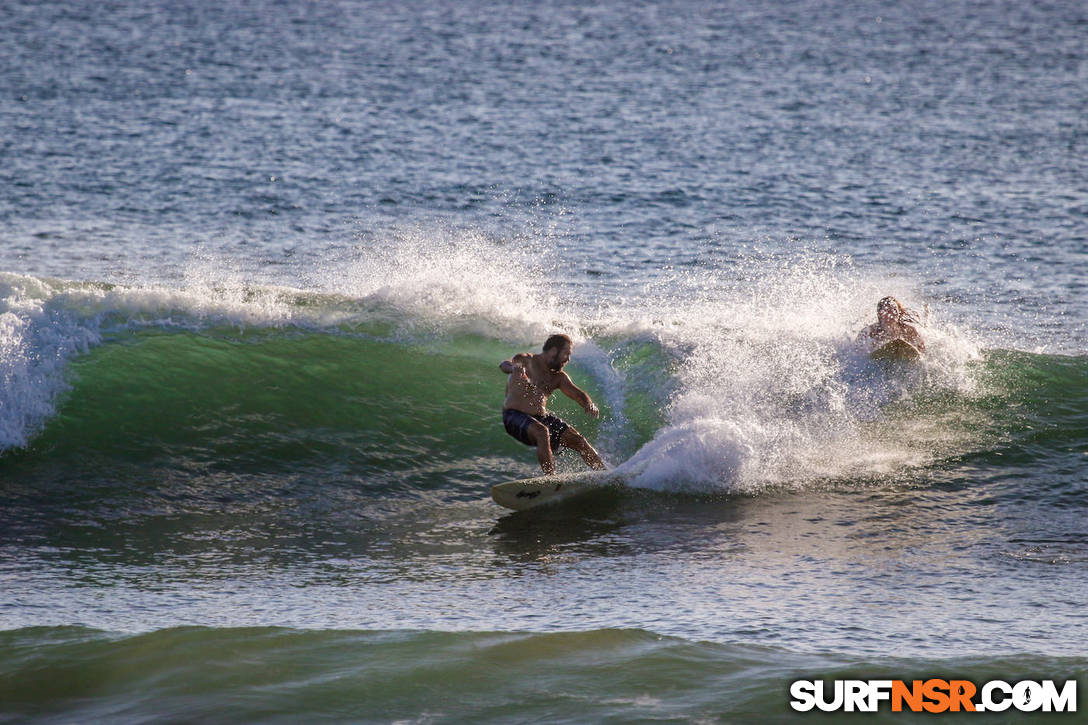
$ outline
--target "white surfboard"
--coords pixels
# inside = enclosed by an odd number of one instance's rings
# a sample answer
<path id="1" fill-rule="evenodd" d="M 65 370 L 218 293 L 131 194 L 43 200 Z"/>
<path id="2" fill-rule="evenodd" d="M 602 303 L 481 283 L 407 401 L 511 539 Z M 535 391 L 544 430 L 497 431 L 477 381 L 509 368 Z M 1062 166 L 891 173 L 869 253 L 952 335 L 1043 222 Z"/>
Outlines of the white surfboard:
<path id="1" fill-rule="evenodd" d="M 874 350 L 870 353 L 870 357 L 875 360 L 880 360 L 915 361 L 920 359 L 922 355 L 921 351 L 910 343 L 903 339 L 899 338 L 885 343 Z"/>
<path id="2" fill-rule="evenodd" d="M 516 510 L 523 510 L 556 503 L 594 490 L 618 483 L 622 480 L 614 471 L 581 471 L 572 473 L 537 477 L 498 484 L 491 488 L 492 499 L 499 505 Z"/>

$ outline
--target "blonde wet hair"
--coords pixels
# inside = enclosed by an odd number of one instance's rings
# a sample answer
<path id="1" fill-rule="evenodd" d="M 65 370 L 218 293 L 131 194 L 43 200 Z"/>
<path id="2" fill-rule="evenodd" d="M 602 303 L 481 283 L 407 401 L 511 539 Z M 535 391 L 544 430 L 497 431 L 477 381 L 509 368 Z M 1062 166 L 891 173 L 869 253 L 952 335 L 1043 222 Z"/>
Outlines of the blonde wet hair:
<path id="1" fill-rule="evenodd" d="M 918 324 L 919 321 L 916 315 L 902 305 L 895 297 L 888 296 L 881 299 L 877 304 L 877 309 L 878 317 L 883 312 L 887 312 L 892 313 L 896 322 L 903 323 L 911 323 Z"/>

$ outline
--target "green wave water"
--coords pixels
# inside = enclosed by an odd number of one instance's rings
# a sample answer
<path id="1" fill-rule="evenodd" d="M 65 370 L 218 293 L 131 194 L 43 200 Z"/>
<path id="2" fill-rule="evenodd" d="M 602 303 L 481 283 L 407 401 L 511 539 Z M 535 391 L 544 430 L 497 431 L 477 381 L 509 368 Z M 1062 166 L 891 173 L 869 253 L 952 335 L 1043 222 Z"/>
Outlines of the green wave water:
<path id="1" fill-rule="evenodd" d="M 309 631 L 265 627 L 237 629 L 178 628 L 137 635 L 120 635 L 74 627 L 24 629 L 0 633 L 0 719 L 36 722 L 76 721 L 307 722 L 631 722 L 787 722 L 799 718 L 789 707 L 789 684 L 796 679 L 929 678 L 936 671 L 975 681 L 1056 678 L 1086 680 L 1088 668 L 1082 660 L 1024 655 L 982 660 L 853 659 L 834 655 L 801 655 L 774 648 L 694 642 L 635 629 L 542 634 L 509 632 Z M 982 718 L 986 722 L 1072 722 L 1076 715 L 1006 713 Z M 885 711 L 864 716 L 866 722 L 924 722 L 933 718 Z M 953 722 L 979 720 L 975 715 L 941 717 Z"/>
<path id="2" fill-rule="evenodd" d="M 395 487 L 394 473 L 416 482 L 428 467 L 517 454 L 497 420 L 504 390 L 496 362 L 511 355 L 511 344 L 476 336 L 462 336 L 426 344 L 377 339 L 363 334 L 284 329 L 241 331 L 226 329 L 191 331 L 154 329 L 122 335 L 74 360 L 66 370 L 68 389 L 57 402 L 57 410 L 28 448 L 8 453 L 2 460 L 5 467 L 78 460 L 85 471 L 97 467 L 174 465 L 190 470 L 216 468 L 242 473 L 348 469 Z M 962 451 L 984 461 L 1061 466 L 1063 456 L 1079 454 L 1088 426 L 1088 396 L 1082 383 L 1088 373 L 1087 358 L 994 351 L 973 366 L 988 392 L 969 395 L 921 386 L 888 406 L 870 428 L 895 425 L 923 436 L 922 427 L 957 425 L 990 441 L 980 450 Z M 670 363 L 657 342 L 612 339 L 610 366 L 623 377 L 624 389 L 598 422 L 587 418 L 570 402 L 557 395 L 554 406 L 593 440 L 603 439 L 615 458 L 630 456 L 668 424 L 669 391 L 685 381 L 661 375 Z M 593 370 L 574 365 L 571 373 L 599 400 L 606 382 L 595 378 Z M 605 426 L 619 417 L 625 424 L 621 432 Z M 812 412 L 796 407 L 791 413 L 801 421 Z"/>

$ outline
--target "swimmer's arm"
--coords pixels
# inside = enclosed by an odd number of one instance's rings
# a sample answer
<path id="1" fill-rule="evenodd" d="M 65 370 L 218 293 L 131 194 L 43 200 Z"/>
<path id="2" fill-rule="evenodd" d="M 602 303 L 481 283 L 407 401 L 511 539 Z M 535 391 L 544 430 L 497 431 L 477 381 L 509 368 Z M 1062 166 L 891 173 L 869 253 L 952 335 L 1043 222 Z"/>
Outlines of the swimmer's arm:
<path id="1" fill-rule="evenodd" d="M 904 339 L 915 347 L 921 352 L 925 352 L 925 343 L 916 328 L 908 324 L 903 324 L 904 334 Z"/>
<path id="2" fill-rule="evenodd" d="M 599 417 L 600 413 L 598 408 L 593 402 L 589 395 L 575 385 L 566 373 L 560 373 L 558 387 L 560 391 L 580 405 L 585 410 L 587 414 L 595 418 Z"/>
<path id="3" fill-rule="evenodd" d="M 878 329 L 876 325 L 870 325 L 859 332 L 855 340 L 856 343 L 863 343 L 870 342 L 876 335 L 877 329 Z"/>

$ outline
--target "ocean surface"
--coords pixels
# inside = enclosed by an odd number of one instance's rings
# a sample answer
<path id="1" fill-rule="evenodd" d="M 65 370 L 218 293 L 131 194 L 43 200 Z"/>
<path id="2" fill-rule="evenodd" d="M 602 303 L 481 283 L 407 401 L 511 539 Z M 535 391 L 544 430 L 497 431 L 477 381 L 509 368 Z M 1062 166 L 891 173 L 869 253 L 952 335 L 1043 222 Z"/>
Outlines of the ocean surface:
<path id="1" fill-rule="evenodd" d="M 854 678 L 1079 679 L 1081 704 L 1088 698 L 1088 7 L 1082 2 L 509 2 L 45 1 L 0 0 L 0 722 L 782 722 L 812 718 L 789 709 L 792 680 Z M 514 514 L 490 502 L 489 486 L 537 473 L 535 454 L 502 430 L 503 361 L 556 331 L 576 340 L 568 373 L 602 408 L 597 421 L 559 394 L 551 402 L 628 481 L 557 507 Z M 928 353 L 918 365 L 873 362 L 854 342 L 887 294 L 921 315 Z M 1030 720 L 1013 710 L 978 722 Z M 913 721 L 887 710 L 866 720 Z M 561 471 L 583 466 L 567 451 Z"/>

